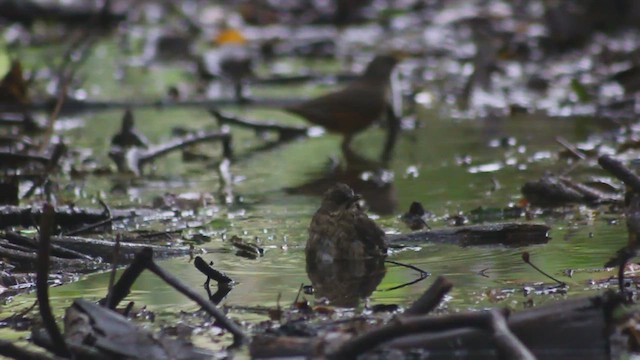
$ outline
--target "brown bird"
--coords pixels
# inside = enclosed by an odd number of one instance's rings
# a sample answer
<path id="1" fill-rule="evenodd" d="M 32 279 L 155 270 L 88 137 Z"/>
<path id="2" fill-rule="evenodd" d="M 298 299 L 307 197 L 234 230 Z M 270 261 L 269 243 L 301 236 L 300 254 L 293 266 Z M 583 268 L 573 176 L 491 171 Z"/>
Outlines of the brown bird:
<path id="1" fill-rule="evenodd" d="M 412 203 L 408 212 L 402 215 L 401 220 L 412 230 L 420 230 L 424 228 L 431 229 L 426 221 L 427 213 L 424 208 L 420 202 L 412 202 Z"/>
<path id="2" fill-rule="evenodd" d="M 135 120 L 131 109 L 126 109 L 125 113 L 123 117 L 120 131 L 111 138 L 111 146 L 118 146 L 123 148 L 134 147 L 140 147 L 149 148 L 149 141 L 139 130 L 135 128 Z"/>
<path id="3" fill-rule="evenodd" d="M 321 205 L 313 217 L 309 229 L 309 236 L 305 249 L 307 262 L 315 262 L 330 263 L 336 260 L 349 260 L 382 257 L 386 255 L 387 247 L 384 231 L 362 211 L 358 204 L 359 196 L 355 194 L 350 187 L 341 183 L 339 183 L 325 192 Z"/>
<path id="4" fill-rule="evenodd" d="M 385 149 L 385 153 L 390 152 L 394 144 L 398 126 L 398 121 L 391 107 L 391 97 L 390 76 L 399 60 L 399 56 L 387 55 L 378 55 L 370 62 L 362 75 L 345 88 L 284 109 L 298 115 L 315 124 L 322 126 L 331 132 L 342 134 L 344 138 L 342 144 L 342 149 L 347 150 L 354 135 L 370 126 L 373 122 L 386 115 L 389 123 L 389 132 Z"/>

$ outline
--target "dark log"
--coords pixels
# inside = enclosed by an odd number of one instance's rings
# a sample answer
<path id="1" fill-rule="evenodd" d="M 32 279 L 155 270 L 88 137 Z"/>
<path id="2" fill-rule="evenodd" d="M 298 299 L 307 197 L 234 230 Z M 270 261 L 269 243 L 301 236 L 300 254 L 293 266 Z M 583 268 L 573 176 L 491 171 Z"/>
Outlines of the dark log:
<path id="1" fill-rule="evenodd" d="M 477 225 L 440 229 L 396 235 L 387 235 L 387 239 L 391 244 L 406 243 L 413 243 L 426 242 L 456 244 L 464 246 L 494 245 L 499 244 L 507 246 L 518 246 L 547 243 L 550 239 L 548 236 L 549 226 L 542 224 L 512 223 L 502 223 L 500 224 Z"/>

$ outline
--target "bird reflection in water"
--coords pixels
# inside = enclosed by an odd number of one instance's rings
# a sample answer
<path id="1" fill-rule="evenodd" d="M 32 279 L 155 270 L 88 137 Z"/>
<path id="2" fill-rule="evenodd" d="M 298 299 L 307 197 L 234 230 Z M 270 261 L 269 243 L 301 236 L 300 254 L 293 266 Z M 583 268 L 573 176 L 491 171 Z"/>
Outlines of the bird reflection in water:
<path id="1" fill-rule="evenodd" d="M 309 278 L 313 286 L 316 299 L 325 298 L 329 301 L 331 305 L 339 307 L 355 307 L 359 304 L 360 300 L 370 296 L 384 278 L 385 272 L 384 258 L 378 258 L 335 261 L 331 263 L 326 263 L 307 260 L 306 270 Z"/>

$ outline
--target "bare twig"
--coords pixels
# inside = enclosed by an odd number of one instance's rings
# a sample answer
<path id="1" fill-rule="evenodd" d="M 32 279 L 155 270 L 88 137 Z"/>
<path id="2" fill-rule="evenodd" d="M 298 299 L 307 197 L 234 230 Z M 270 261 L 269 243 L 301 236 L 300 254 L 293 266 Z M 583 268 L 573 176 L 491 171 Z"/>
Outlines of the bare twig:
<path id="1" fill-rule="evenodd" d="M 545 272 L 530 261 L 530 256 L 528 252 L 523 252 L 522 255 L 522 260 L 536 270 L 543 275 L 556 282 L 561 286 L 566 286 L 566 283 L 557 279 L 550 275 Z"/>
<path id="2" fill-rule="evenodd" d="M 564 138 L 558 135 L 555 139 L 557 143 L 558 143 L 566 149 L 572 154 L 576 157 L 581 160 L 585 160 L 587 157 L 583 152 L 579 150 Z"/>
<path id="3" fill-rule="evenodd" d="M 420 276 L 418 278 L 408 282 L 403 283 L 399 285 L 388 288 L 380 291 L 390 291 L 395 290 L 412 285 L 421 281 L 429 277 L 431 274 L 417 267 L 412 265 L 399 262 L 390 260 L 385 260 L 385 263 L 388 263 L 408 268 L 414 270 L 418 272 Z"/>

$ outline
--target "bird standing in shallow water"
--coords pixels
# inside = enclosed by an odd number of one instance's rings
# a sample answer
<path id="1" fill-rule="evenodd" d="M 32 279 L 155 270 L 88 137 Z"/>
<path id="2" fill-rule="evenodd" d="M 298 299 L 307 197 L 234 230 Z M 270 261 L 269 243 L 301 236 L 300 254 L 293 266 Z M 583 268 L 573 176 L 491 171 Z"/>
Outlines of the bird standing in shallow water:
<path id="1" fill-rule="evenodd" d="M 381 257 L 386 255 L 387 249 L 384 231 L 360 209 L 358 202 L 359 198 L 348 185 L 339 183 L 325 192 L 321 205 L 313 217 L 309 229 L 309 237 L 305 248 L 307 263 L 311 261 L 326 263 L 330 263 L 336 260 L 349 260 Z"/>
<path id="2" fill-rule="evenodd" d="M 395 143 L 395 139 L 399 126 L 399 122 L 391 106 L 391 95 L 390 77 L 399 60 L 399 56 L 387 55 L 378 55 L 370 62 L 362 75 L 345 88 L 284 109 L 298 115 L 315 124 L 322 126 L 331 132 L 338 133 L 344 136 L 342 144 L 343 150 L 347 151 L 354 135 L 370 126 L 373 122 L 386 115 L 389 127 L 383 157 L 388 157 Z"/>

